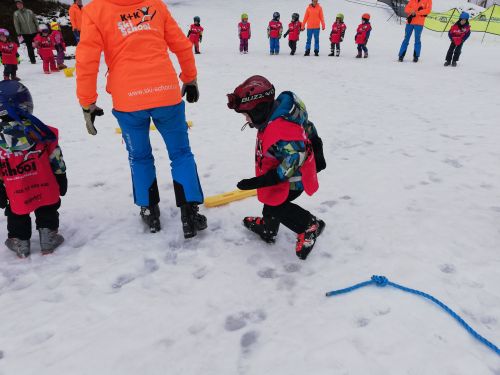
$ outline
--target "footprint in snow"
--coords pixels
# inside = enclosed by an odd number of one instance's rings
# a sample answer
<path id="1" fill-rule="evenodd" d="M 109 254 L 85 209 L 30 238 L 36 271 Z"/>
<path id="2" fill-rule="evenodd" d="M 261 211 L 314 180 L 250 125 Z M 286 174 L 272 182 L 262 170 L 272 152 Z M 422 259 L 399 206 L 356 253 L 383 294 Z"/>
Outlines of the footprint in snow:
<path id="1" fill-rule="evenodd" d="M 278 284 L 277 289 L 280 290 L 290 290 L 294 288 L 297 282 L 296 282 L 295 278 L 290 275 L 284 275 L 284 276 L 280 278 Z"/>
<path id="2" fill-rule="evenodd" d="M 243 352 L 243 353 L 247 353 L 251 351 L 252 347 L 257 343 L 259 334 L 257 331 L 249 331 L 242 335 L 241 339 L 240 340 L 240 345 Z"/>
<path id="3" fill-rule="evenodd" d="M 283 267 L 285 272 L 289 273 L 293 273 L 298 272 L 300 271 L 301 267 L 299 264 L 293 263 L 288 263 L 290 264 L 285 264 Z"/>
<path id="4" fill-rule="evenodd" d="M 267 318 L 267 314 L 262 310 L 257 310 L 249 312 L 241 312 L 227 316 L 225 322 L 224 327 L 226 331 L 235 331 L 245 327 L 249 323 L 259 323 L 263 321 Z"/>
<path id="5" fill-rule="evenodd" d="M 374 315 L 379 316 L 383 316 L 389 314 L 391 311 L 390 307 L 386 307 L 388 308 L 380 309 L 376 310 L 374 313 Z"/>
<path id="6" fill-rule="evenodd" d="M 363 327 L 367 326 L 370 322 L 370 320 L 366 318 L 358 318 L 355 323 L 357 327 Z"/>
<path id="7" fill-rule="evenodd" d="M 135 276 L 131 274 L 125 274 L 119 276 L 112 285 L 112 288 L 115 289 L 119 289 L 123 287 L 125 285 L 135 280 Z"/>
<path id="8" fill-rule="evenodd" d="M 209 272 L 207 268 L 208 267 L 202 267 L 193 272 L 193 277 L 197 279 L 201 279 L 205 277 L 208 273 Z"/>
<path id="9" fill-rule="evenodd" d="M 340 197 L 340 199 L 345 200 L 351 200 L 352 199 L 349 195 L 345 195 L 345 196 Z"/>
<path id="10" fill-rule="evenodd" d="M 452 274 L 456 272 L 456 269 L 454 265 L 450 264 L 443 264 L 439 266 L 439 268 L 443 273 Z"/>
<path id="11" fill-rule="evenodd" d="M 274 268 L 268 268 L 270 267 L 259 270 L 257 273 L 258 276 L 265 279 L 274 279 L 279 277 L 279 276 Z"/>
<path id="12" fill-rule="evenodd" d="M 321 202 L 321 205 L 324 205 L 331 208 L 332 207 L 337 204 L 337 201 L 333 200 L 329 200 L 327 201 Z"/>
<path id="13" fill-rule="evenodd" d="M 170 251 L 165 255 L 164 262 L 166 264 L 176 265 L 177 263 L 177 253 Z"/>
<path id="14" fill-rule="evenodd" d="M 159 266 L 156 260 L 155 259 L 151 259 L 147 258 L 145 259 L 144 260 L 144 271 L 147 273 L 152 273 L 158 270 L 159 268 Z"/>
<path id="15" fill-rule="evenodd" d="M 458 160 L 452 159 L 445 159 L 443 162 L 455 168 L 462 168 L 463 166 Z"/>

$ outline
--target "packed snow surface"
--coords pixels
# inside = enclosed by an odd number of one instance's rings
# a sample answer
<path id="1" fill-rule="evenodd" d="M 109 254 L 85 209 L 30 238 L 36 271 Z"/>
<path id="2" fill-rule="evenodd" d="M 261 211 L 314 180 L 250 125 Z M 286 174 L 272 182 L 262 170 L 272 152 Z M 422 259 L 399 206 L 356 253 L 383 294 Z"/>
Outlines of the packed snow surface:
<path id="1" fill-rule="evenodd" d="M 289 56 L 287 42 L 282 39 L 280 56 L 269 56 L 265 29 L 274 11 L 279 11 L 286 26 L 293 11 L 303 15 L 308 1 L 225 0 L 171 1 L 170 10 L 186 33 L 193 16 L 200 16 L 205 32 L 198 59 L 200 102 L 187 105 L 187 116 L 194 124 L 189 136 L 206 196 L 233 190 L 238 180 L 252 176 L 255 130 L 239 131 L 245 118 L 227 109 L 225 95 L 251 74 L 268 76 L 278 91 L 292 90 L 302 98 L 324 142 L 328 168 L 319 175 L 320 189 L 313 197 L 303 196 L 297 201 L 328 224 L 307 261 L 300 261 L 294 254 L 295 235 L 282 226 L 276 245 L 266 245 L 241 225 L 243 216 L 260 214 L 261 206 L 254 197 L 214 209 L 202 208 L 210 227 L 191 241 L 183 239 L 179 211 L 175 205 L 166 149 L 157 132 L 151 132 L 160 189 L 163 230 L 155 235 L 147 232 L 133 203 L 127 154 L 111 114 L 111 100 L 104 90 L 106 66 L 101 66 L 98 103 L 107 113 L 96 121 L 98 136 L 88 136 L 75 95 L 75 80 L 61 74 L 43 75 L 41 65 L 21 64 L 19 74 L 34 96 L 36 116 L 60 129 L 61 144 L 68 167 L 69 191 L 62 204 L 60 231 L 67 239 L 54 255 L 40 257 L 37 232 L 33 234 L 31 260 L 18 260 L 8 249 L 0 252 L 0 375 L 132 375 L 333 374 L 388 375 L 500 375 L 500 358 L 475 340 L 442 310 L 425 300 L 394 289 L 368 287 L 344 296 L 325 298 L 325 292 L 366 280 L 373 274 L 381 274 L 398 283 L 428 292 L 445 302 L 488 339 L 500 345 L 500 108 L 498 100 L 500 48 L 494 36 L 473 35 L 466 43 L 458 67 L 442 67 L 449 38 L 425 29 L 420 63 L 396 61 L 404 29 L 386 10 L 345 2 L 322 2 L 329 29 L 336 13 L 344 12 L 347 31 L 340 58 L 328 57 L 328 32 L 322 32 L 320 57 L 302 57 L 305 35 L 301 36 L 298 56 Z M 365 11 L 371 12 L 373 29 L 367 59 L 355 59 L 354 31 Z M 242 12 L 248 12 L 253 29 L 249 55 L 239 55 L 236 27 Z M 5 217 L 0 226 L 2 238 L 6 237 Z"/>

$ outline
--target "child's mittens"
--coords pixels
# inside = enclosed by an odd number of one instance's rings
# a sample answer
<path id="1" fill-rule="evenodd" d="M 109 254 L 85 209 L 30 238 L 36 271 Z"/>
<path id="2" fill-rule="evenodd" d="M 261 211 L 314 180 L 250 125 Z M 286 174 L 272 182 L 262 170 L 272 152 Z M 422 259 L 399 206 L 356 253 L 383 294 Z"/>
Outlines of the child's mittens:
<path id="1" fill-rule="evenodd" d="M 5 187 L 6 186 L 2 183 L 0 183 L 0 208 L 4 209 L 6 208 L 8 203 L 8 199 Z"/>
<path id="2" fill-rule="evenodd" d="M 66 173 L 62 173 L 64 174 L 55 174 L 56 180 L 59 186 L 60 197 L 61 196 L 65 196 L 65 193 L 66 195 L 68 185 Z"/>

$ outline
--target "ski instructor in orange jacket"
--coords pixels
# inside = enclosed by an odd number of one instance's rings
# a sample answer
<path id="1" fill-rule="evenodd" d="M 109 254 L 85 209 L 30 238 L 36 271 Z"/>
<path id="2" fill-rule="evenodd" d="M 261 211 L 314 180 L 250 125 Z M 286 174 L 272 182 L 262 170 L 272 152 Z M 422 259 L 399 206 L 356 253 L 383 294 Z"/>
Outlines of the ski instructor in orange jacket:
<path id="1" fill-rule="evenodd" d="M 413 62 L 418 62 L 421 50 L 421 37 L 426 17 L 432 10 L 432 0 L 410 0 L 405 8 L 405 12 L 407 15 L 407 23 L 405 29 L 405 36 L 399 52 L 399 61 L 403 62 L 409 43 L 412 33 L 415 32 L 415 41 L 413 58 Z"/>
<path id="2" fill-rule="evenodd" d="M 189 144 L 183 96 L 191 103 L 198 101 L 197 72 L 191 43 L 180 29 L 164 3 L 160 0 L 94 0 L 83 8 L 81 39 L 76 51 L 77 95 L 83 109 L 87 130 L 92 136 L 97 133 L 94 123 L 96 116 L 103 116 L 103 110 L 96 105 L 97 95 L 96 85 L 101 55 L 103 51 L 108 70 L 106 91 L 112 95 L 114 115 L 118 120 L 129 155 L 135 204 L 141 207 L 140 215 L 152 232 L 160 231 L 159 193 L 156 180 L 156 175 L 149 135 L 151 119 L 165 141 L 171 163 L 171 170 L 177 206 L 181 208 L 181 219 L 185 238 L 192 237 L 207 227 L 206 217 L 198 213 L 198 204 L 203 203 L 203 195 L 194 158 Z M 176 55 L 181 69 L 180 79 L 183 83 L 180 88 L 177 74 L 169 57 L 168 49 Z"/>

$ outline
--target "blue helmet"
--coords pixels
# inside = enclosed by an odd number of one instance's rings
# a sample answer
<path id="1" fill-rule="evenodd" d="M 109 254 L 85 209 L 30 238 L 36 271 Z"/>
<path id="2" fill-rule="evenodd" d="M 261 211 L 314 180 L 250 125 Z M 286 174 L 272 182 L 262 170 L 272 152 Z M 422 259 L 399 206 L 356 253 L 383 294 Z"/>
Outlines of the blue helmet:
<path id="1" fill-rule="evenodd" d="M 461 13 L 459 18 L 462 19 L 469 20 L 470 16 L 469 13 L 468 13 L 464 11 L 464 12 Z"/>
<path id="2" fill-rule="evenodd" d="M 32 97 L 27 87 L 17 81 L 11 80 L 5 80 L 0 82 L 0 119 L 8 116 L 8 107 L 20 109 L 31 114 L 33 111 L 33 102 Z"/>
<path id="3" fill-rule="evenodd" d="M 273 19 L 275 20 L 279 20 L 280 18 L 280 13 L 278 12 L 274 12 L 273 15 Z"/>

